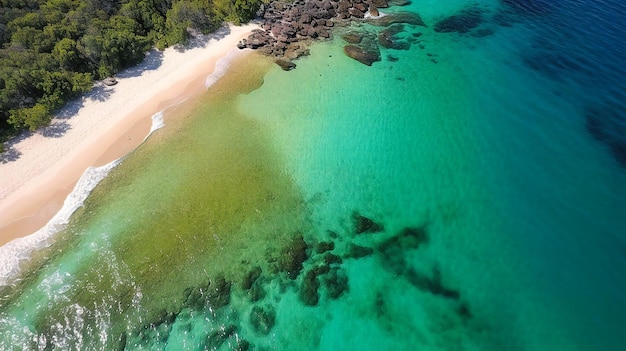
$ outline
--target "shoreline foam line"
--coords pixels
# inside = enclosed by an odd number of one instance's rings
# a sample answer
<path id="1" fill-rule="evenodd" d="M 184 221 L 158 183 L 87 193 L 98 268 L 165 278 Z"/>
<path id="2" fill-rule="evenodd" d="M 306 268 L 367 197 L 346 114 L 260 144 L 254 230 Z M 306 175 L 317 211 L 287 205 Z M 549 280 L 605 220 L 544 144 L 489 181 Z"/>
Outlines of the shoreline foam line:
<path id="1" fill-rule="evenodd" d="M 66 228 L 73 213 L 82 206 L 91 192 L 109 173 L 113 168 L 122 163 L 125 157 L 136 148 L 125 155 L 105 165 L 98 167 L 88 167 L 81 176 L 71 192 L 65 200 L 63 206 L 47 224 L 32 234 L 15 239 L 0 247 L 0 287 L 11 285 L 19 276 L 22 267 L 21 263 L 28 259 L 34 251 L 47 247 L 56 234 Z M 205 80 L 205 89 L 209 88 L 226 74 L 230 65 L 234 60 L 242 55 L 242 51 L 236 48 L 230 50 L 225 56 L 216 61 L 215 69 Z M 137 148 L 142 145 L 156 131 L 165 126 L 164 116 L 167 110 L 185 103 L 188 99 L 186 98 L 167 107 L 151 116 L 152 125 L 149 132 Z"/>
<path id="2" fill-rule="evenodd" d="M 84 205 L 84 202 L 92 191 L 109 173 L 114 168 L 121 163 L 126 155 L 105 165 L 98 167 L 88 167 L 81 176 L 71 192 L 65 200 L 63 206 L 51 220 L 43 227 L 34 233 L 27 236 L 15 239 L 0 247 L 0 287 L 9 285 L 19 276 L 20 272 L 21 262 L 28 259 L 33 251 L 46 247 L 51 243 L 51 239 L 59 232 L 66 228 L 73 213 L 78 209 Z M 144 143 L 154 132 L 164 127 L 164 111 L 159 111 L 151 117 L 152 125 L 150 130 L 140 145 Z"/>
<path id="3" fill-rule="evenodd" d="M 15 140 L 10 149 L 19 156 L 14 160 L 0 165 L 0 246 L 15 239 L 33 233 L 46 224 L 61 208 L 65 199 L 87 167 L 105 165 L 135 149 L 143 140 L 151 126 L 148 118 L 159 111 L 206 91 L 205 80 L 216 68 L 224 56 L 233 59 L 232 51 L 245 52 L 237 49 L 236 44 L 259 25 L 249 24 L 244 26 L 226 26 L 213 35 L 201 37 L 195 45 L 183 51 L 170 48 L 162 52 L 152 50 L 148 54 L 145 62 L 127 72 L 117 74 L 118 84 L 113 87 L 95 86 L 93 91 L 68 104 L 53 121 L 53 129 L 62 131 L 52 137 L 43 133 L 36 133 Z"/>

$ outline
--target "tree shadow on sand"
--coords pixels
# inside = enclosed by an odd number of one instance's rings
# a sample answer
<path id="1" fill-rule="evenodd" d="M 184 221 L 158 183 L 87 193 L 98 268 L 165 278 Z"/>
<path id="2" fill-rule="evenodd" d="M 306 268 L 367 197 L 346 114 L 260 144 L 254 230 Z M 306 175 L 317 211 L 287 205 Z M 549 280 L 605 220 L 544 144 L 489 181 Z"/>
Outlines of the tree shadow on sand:
<path id="1" fill-rule="evenodd" d="M 71 125 L 65 121 L 60 121 L 58 122 L 54 122 L 48 126 L 40 130 L 39 133 L 45 137 L 52 138 L 58 138 L 63 136 L 67 131 L 71 129 Z"/>
<path id="2" fill-rule="evenodd" d="M 24 132 L 19 135 L 15 137 L 4 143 L 4 152 L 0 154 L 0 163 L 4 164 L 18 160 L 21 156 L 22 153 L 14 148 L 14 145 L 18 143 L 31 136 L 33 134 L 30 132 Z"/>
<path id="3" fill-rule="evenodd" d="M 69 102 L 62 108 L 55 112 L 54 118 L 62 120 L 70 119 L 77 115 L 80 110 L 84 107 L 85 101 L 96 101 L 103 102 L 107 101 L 113 92 L 113 88 L 105 85 L 101 83 L 96 83 L 91 90 L 80 97 L 73 100 Z"/>
<path id="4" fill-rule="evenodd" d="M 231 33 L 230 27 L 226 26 L 220 28 L 214 32 L 209 34 L 193 33 L 191 38 L 187 44 L 185 45 L 178 44 L 174 46 L 174 49 L 179 52 L 184 52 L 190 49 L 203 48 L 207 46 L 210 42 L 220 40 L 224 38 Z"/>
<path id="5" fill-rule="evenodd" d="M 104 102 L 108 100 L 112 94 L 115 88 L 107 86 L 103 84 L 97 84 L 86 96 L 86 98 L 92 101 L 95 101 Z"/>
<path id="6" fill-rule="evenodd" d="M 114 75 L 118 78 L 129 78 L 141 76 L 145 71 L 150 71 L 158 69 L 161 65 L 163 60 L 164 52 L 154 49 L 147 52 L 145 57 L 143 61 L 137 65 L 126 69 Z"/>

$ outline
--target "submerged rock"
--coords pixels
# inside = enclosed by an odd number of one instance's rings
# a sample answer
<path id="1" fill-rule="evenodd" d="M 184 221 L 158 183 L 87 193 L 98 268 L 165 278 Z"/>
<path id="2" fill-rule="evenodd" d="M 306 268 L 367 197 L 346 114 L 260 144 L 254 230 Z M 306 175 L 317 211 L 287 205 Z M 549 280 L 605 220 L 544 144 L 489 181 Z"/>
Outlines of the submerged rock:
<path id="1" fill-rule="evenodd" d="M 309 306 L 314 306 L 318 304 L 319 298 L 318 290 L 320 285 L 317 275 L 314 269 L 306 272 L 301 283 L 300 288 L 298 292 L 298 296 L 300 300 L 304 305 Z"/>
<path id="2" fill-rule="evenodd" d="M 456 310 L 458 316 L 462 318 L 460 319 L 467 320 L 472 318 L 472 316 L 473 316 L 469 307 L 468 304 L 463 302 L 463 303 L 460 304 Z"/>
<path id="3" fill-rule="evenodd" d="M 373 6 L 377 8 L 385 8 L 389 7 L 389 3 L 388 0 L 370 0 L 368 1 L 371 7 L 372 6 Z M 392 0 L 393 3 L 394 0 Z M 395 0 L 397 1 L 399 0 Z"/>
<path id="4" fill-rule="evenodd" d="M 342 39 L 349 43 L 354 44 L 358 44 L 363 40 L 363 36 L 362 34 L 354 33 L 348 33 L 344 35 L 343 34 Z"/>
<path id="5" fill-rule="evenodd" d="M 282 272 L 286 272 L 288 277 L 293 280 L 299 275 L 303 267 L 303 263 L 308 257 L 306 251 L 308 246 L 304 240 L 302 235 L 297 235 L 288 246 L 287 246 L 282 250 L 281 255 L 278 259 L 278 269 Z"/>
<path id="6" fill-rule="evenodd" d="M 483 11 L 475 7 L 471 7 L 463 10 L 457 14 L 445 18 L 435 24 L 434 30 L 437 32 L 449 32 L 466 33 L 482 24 L 483 19 L 482 15 Z"/>
<path id="7" fill-rule="evenodd" d="M 386 29 L 380 32 L 378 38 L 380 44 L 384 47 L 390 49 L 403 50 L 407 50 L 410 48 L 410 44 L 408 42 L 400 40 L 395 36 L 404 31 L 404 24 L 395 24 L 390 26 Z"/>
<path id="8" fill-rule="evenodd" d="M 344 51 L 347 56 L 356 60 L 370 67 L 374 62 L 380 61 L 380 53 L 378 48 L 373 48 L 365 49 L 355 45 L 348 45 L 344 47 Z"/>
<path id="9" fill-rule="evenodd" d="M 211 350 L 215 350 L 220 348 L 231 336 L 235 335 L 237 328 L 236 326 L 231 324 L 223 328 L 219 328 L 211 333 L 207 336 L 207 340 L 205 344 L 205 349 Z"/>
<path id="10" fill-rule="evenodd" d="M 445 287 L 442 282 L 441 277 L 441 273 L 438 267 L 433 267 L 432 278 L 414 269 L 408 269 L 405 275 L 407 279 L 412 285 L 421 290 L 435 295 L 450 299 L 460 299 L 460 293 L 456 290 Z"/>
<path id="11" fill-rule="evenodd" d="M 262 272 L 262 268 L 258 266 L 254 266 L 244 277 L 241 286 L 243 290 L 249 290 L 257 279 L 259 278 Z"/>
<path id="12" fill-rule="evenodd" d="M 412 3 L 411 2 L 410 0 L 389 0 L 389 5 L 392 6 L 406 6 Z"/>
<path id="13" fill-rule="evenodd" d="M 329 298 L 336 299 L 349 290 L 348 281 L 348 277 L 342 269 L 337 268 L 333 268 L 324 278 L 324 283 Z"/>
<path id="14" fill-rule="evenodd" d="M 265 289 L 258 279 L 251 287 L 248 291 L 248 295 L 249 297 L 251 302 L 257 302 L 264 299 L 265 298 L 267 294 Z"/>
<path id="15" fill-rule="evenodd" d="M 360 258 L 372 255 L 374 253 L 374 249 L 367 247 L 361 246 L 356 244 L 350 243 L 349 246 L 348 251 L 344 257 L 347 258 Z"/>
<path id="16" fill-rule="evenodd" d="M 208 302 L 212 309 L 216 309 L 228 305 L 230 302 L 230 297 L 232 282 L 226 281 L 224 277 L 220 275 L 216 278 L 210 282 L 209 286 L 208 295 Z"/>
<path id="17" fill-rule="evenodd" d="M 382 259 L 385 264 L 386 268 L 397 274 L 402 274 L 408 266 L 404 256 L 406 250 L 415 249 L 419 248 L 423 244 L 428 243 L 428 235 L 425 227 L 406 227 L 397 234 L 381 243 L 378 247 Z"/>
<path id="18" fill-rule="evenodd" d="M 186 289 L 183 294 L 184 295 L 183 302 L 183 306 L 192 309 L 199 310 L 203 308 L 208 303 L 207 299 L 207 295 L 209 290 L 209 286 L 210 282 L 208 281 L 200 286 L 196 287 L 190 287 Z"/>
<path id="19" fill-rule="evenodd" d="M 411 12 L 398 12 L 396 13 L 390 13 L 385 16 L 373 18 L 373 17 L 366 19 L 367 22 L 373 25 L 386 27 L 392 24 L 399 23 L 403 23 L 413 25 L 426 27 L 426 25 L 419 14 Z"/>
<path id="20" fill-rule="evenodd" d="M 397 234 L 391 238 L 383 242 L 379 247 L 380 251 L 395 250 L 402 250 L 417 249 L 423 244 L 427 244 L 429 241 L 428 233 L 425 226 L 421 227 L 407 227 L 403 229 Z"/>
<path id="21" fill-rule="evenodd" d="M 325 252 L 334 250 L 335 245 L 334 242 L 320 242 L 316 247 L 316 251 L 321 254 Z"/>
<path id="22" fill-rule="evenodd" d="M 275 323 L 276 313 L 274 307 L 271 305 L 267 305 L 263 307 L 259 306 L 254 306 L 251 311 L 249 318 L 250 323 L 252 327 L 256 332 L 260 334 L 265 335 L 269 334 Z"/>
<path id="23" fill-rule="evenodd" d="M 626 168 L 626 108 L 612 101 L 606 101 L 604 102 L 598 102 L 594 105 L 585 108 L 586 129 L 595 139 L 605 144 L 609 149 L 613 157 L 622 167 Z"/>
<path id="24" fill-rule="evenodd" d="M 323 256 L 323 260 L 325 264 L 329 265 L 336 264 L 341 264 L 342 262 L 342 258 L 336 255 L 329 252 Z"/>
<path id="25" fill-rule="evenodd" d="M 380 224 L 367 217 L 361 215 L 355 212 L 352 216 L 356 234 L 373 233 L 382 232 L 384 229 L 383 225 Z"/>
<path id="26" fill-rule="evenodd" d="M 251 346 L 250 342 L 244 339 L 239 339 L 236 346 L 235 345 L 234 351 L 248 351 L 251 347 Z"/>
<path id="27" fill-rule="evenodd" d="M 281 69 L 285 71 L 289 71 L 295 68 L 296 68 L 296 64 L 290 61 L 282 59 L 277 59 L 275 62 Z"/>

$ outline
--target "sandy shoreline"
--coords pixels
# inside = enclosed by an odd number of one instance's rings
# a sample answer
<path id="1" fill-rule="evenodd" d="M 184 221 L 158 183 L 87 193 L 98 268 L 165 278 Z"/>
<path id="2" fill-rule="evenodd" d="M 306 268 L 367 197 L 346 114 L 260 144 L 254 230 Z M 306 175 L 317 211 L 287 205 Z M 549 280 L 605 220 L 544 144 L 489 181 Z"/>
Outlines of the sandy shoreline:
<path id="1" fill-rule="evenodd" d="M 112 87 L 98 85 L 81 99 L 68 104 L 53 121 L 51 126 L 15 143 L 11 148 L 18 158 L 0 165 L 0 245 L 32 233 L 45 225 L 61 208 L 65 199 L 85 170 L 91 166 L 102 166 L 126 154 L 141 143 L 150 130 L 152 115 L 205 91 L 205 80 L 214 70 L 218 60 L 236 49 L 237 42 L 248 35 L 258 25 L 251 24 L 246 26 L 224 28 L 183 52 L 170 48 L 163 52 L 151 51 L 143 63 L 117 75 L 119 83 Z M 237 51 L 232 58 L 243 51 Z"/>

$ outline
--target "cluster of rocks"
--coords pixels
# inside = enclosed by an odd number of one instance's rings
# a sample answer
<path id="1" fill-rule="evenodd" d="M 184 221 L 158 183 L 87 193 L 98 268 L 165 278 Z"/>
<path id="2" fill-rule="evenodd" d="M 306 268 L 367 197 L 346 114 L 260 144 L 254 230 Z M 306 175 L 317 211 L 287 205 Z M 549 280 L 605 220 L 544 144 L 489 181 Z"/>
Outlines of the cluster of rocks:
<path id="1" fill-rule="evenodd" d="M 406 5 L 407 1 L 399 0 L 297 0 L 292 3 L 274 1 L 263 7 L 260 12 L 263 19 L 262 29 L 255 30 L 248 38 L 241 41 L 238 45 L 239 49 L 248 48 L 257 50 L 269 56 L 277 58 L 276 62 L 285 70 L 290 70 L 296 67 L 290 60 L 309 54 L 308 46 L 312 40 L 328 39 L 332 36 L 331 29 L 336 25 L 345 25 L 354 19 L 364 19 L 369 12 L 368 22 L 380 26 L 385 26 L 395 23 L 404 23 L 424 25 L 419 15 L 407 12 L 388 15 L 379 17 L 379 8 L 385 8 L 394 5 Z M 363 55 L 362 50 L 357 46 L 346 48 L 346 52 L 350 57 Z M 376 61 L 374 57 L 369 57 L 366 61 Z"/>
<path id="2" fill-rule="evenodd" d="M 297 234 L 279 250 L 268 252 L 266 264 L 251 266 L 236 284 L 220 275 L 207 280 L 201 284 L 184 290 L 181 309 L 176 312 L 164 312 L 142 332 L 153 330 L 162 338 L 167 337 L 175 320 L 191 311 L 208 309 L 216 316 L 221 315 L 224 307 L 231 304 L 231 295 L 246 297 L 255 305 L 245 313 L 249 327 L 259 336 L 270 335 L 277 322 L 277 311 L 273 304 L 274 299 L 266 298 L 268 286 L 278 281 L 282 293 L 283 288 L 295 288 L 299 301 L 305 306 L 315 306 L 325 299 L 339 299 L 349 291 L 349 278 L 343 265 L 345 260 L 358 259 L 374 256 L 378 258 L 383 267 L 422 291 L 445 298 L 459 301 L 456 313 L 466 319 L 472 316 L 469 307 L 461 301 L 459 292 L 444 285 L 440 269 L 435 265 L 432 271 L 417 270 L 408 261 L 406 251 L 418 249 L 430 242 L 426 226 L 404 228 L 391 236 L 383 224 L 355 211 L 351 217 L 352 228 L 341 235 L 328 231 L 329 240 L 307 242 L 302 234 Z M 205 343 L 207 349 L 217 349 L 227 344 L 236 350 L 247 350 L 255 346 L 240 336 L 240 326 L 236 324 L 226 324 L 207 335 Z M 376 303 L 379 309 L 384 309 L 384 295 L 379 295 Z M 365 240 L 369 246 L 363 246 L 363 239 L 372 238 Z M 190 316 L 183 316 L 182 321 L 187 320 Z"/>
<path id="3" fill-rule="evenodd" d="M 418 42 L 418 38 L 423 34 L 420 32 L 409 34 L 407 32 L 407 25 L 414 26 L 426 26 L 422 19 L 418 14 L 410 12 L 395 12 L 395 13 L 376 18 L 368 18 L 367 22 L 372 25 L 386 27 L 376 35 L 367 31 L 357 32 L 350 32 L 341 37 L 348 43 L 344 48 L 344 53 L 348 56 L 370 67 L 373 63 L 381 60 L 380 47 L 388 49 L 399 50 L 408 50 L 412 43 Z M 401 39 L 400 34 L 406 36 Z"/>
<path id="4" fill-rule="evenodd" d="M 290 60 L 308 54 L 306 42 L 315 39 L 331 38 L 331 29 L 335 24 L 334 19 L 364 18 L 367 11 L 371 9 L 373 14 L 378 14 L 377 7 L 387 7 L 387 0 L 346 0 L 297 0 L 292 3 L 277 1 L 272 2 L 262 9 L 262 17 L 264 21 L 262 25 L 263 30 L 255 30 L 248 38 L 243 40 L 238 44 L 238 48 L 246 48 L 257 49 L 265 54 Z M 305 45 L 297 44 L 304 41 Z"/>

